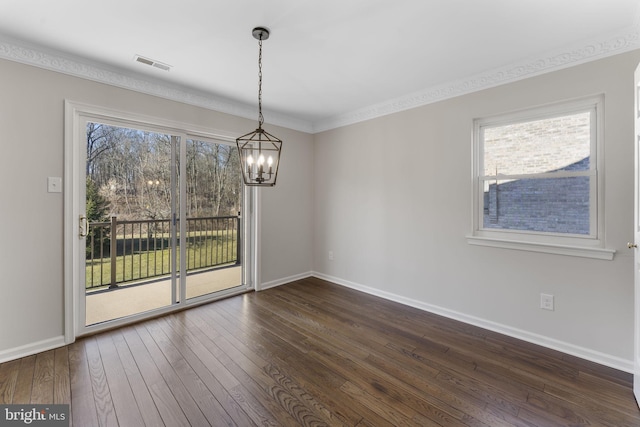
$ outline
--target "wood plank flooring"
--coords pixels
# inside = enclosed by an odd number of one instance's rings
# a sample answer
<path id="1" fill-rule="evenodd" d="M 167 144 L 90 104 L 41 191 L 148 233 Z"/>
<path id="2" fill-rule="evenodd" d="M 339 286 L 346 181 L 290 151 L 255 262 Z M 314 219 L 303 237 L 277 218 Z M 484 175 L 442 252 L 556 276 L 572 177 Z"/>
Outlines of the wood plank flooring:
<path id="1" fill-rule="evenodd" d="M 640 426 L 640 413 L 632 395 L 631 375 L 501 335 L 367 295 L 313 277 L 258 293 L 250 293 L 82 339 L 67 347 L 0 364 L 0 403 L 71 403 L 72 425 L 81 427 L 102 426 L 359 426 Z"/>

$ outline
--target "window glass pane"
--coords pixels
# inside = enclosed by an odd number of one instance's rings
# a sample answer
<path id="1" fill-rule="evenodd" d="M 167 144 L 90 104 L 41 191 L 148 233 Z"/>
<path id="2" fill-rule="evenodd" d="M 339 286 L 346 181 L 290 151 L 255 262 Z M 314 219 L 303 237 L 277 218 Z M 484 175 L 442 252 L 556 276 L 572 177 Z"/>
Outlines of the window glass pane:
<path id="1" fill-rule="evenodd" d="M 590 231 L 589 213 L 590 209 L 589 191 L 590 177 L 566 177 L 562 178 L 508 180 L 493 180 L 484 182 L 483 213 L 483 222 L 484 228 L 588 235 Z"/>
<path id="2" fill-rule="evenodd" d="M 550 172 L 562 170 L 589 170 L 590 164 L 591 134 L 591 112 L 586 112 L 545 119 L 492 127 L 483 127 L 484 165 L 484 176 L 530 174 Z"/>

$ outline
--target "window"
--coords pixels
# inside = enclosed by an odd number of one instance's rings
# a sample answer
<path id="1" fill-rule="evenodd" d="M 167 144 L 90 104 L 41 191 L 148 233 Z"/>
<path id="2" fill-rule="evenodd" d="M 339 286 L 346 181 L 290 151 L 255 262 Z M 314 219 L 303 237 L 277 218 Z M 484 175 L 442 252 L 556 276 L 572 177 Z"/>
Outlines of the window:
<path id="1" fill-rule="evenodd" d="M 599 97 L 490 118 L 479 119 L 474 122 L 474 204 L 473 235 L 468 238 L 468 243 L 608 259 L 612 259 L 613 251 L 604 249 L 603 234 L 601 138 L 603 100 Z"/>

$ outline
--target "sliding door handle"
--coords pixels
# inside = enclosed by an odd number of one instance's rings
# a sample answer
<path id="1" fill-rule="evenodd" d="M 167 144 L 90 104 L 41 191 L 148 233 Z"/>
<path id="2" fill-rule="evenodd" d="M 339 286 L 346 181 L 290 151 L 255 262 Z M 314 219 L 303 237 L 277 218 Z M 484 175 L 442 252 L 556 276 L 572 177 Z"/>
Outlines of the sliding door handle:
<path id="1" fill-rule="evenodd" d="M 88 234 L 88 220 L 86 216 L 84 215 L 80 215 L 79 220 L 79 237 L 82 238 L 86 238 Z"/>

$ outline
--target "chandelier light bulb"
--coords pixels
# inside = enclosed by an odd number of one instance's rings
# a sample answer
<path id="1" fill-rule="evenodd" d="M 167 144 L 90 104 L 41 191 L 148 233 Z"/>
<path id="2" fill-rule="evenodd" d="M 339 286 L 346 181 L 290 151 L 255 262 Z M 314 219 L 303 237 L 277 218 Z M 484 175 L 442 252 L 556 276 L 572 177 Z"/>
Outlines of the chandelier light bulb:
<path id="1" fill-rule="evenodd" d="M 259 165 L 263 165 L 265 161 L 264 155 L 262 154 L 261 153 L 258 159 L 258 163 Z"/>

